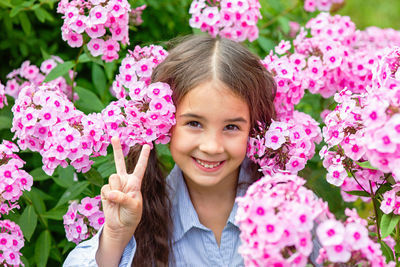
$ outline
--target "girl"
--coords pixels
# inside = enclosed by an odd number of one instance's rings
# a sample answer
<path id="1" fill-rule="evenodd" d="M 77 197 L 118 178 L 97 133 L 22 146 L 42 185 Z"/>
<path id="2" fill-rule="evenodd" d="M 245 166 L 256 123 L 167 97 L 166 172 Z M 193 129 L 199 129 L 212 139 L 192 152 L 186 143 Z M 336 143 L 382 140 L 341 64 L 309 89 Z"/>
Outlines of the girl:
<path id="1" fill-rule="evenodd" d="M 248 186 L 261 176 L 256 165 L 246 158 L 247 142 L 249 135 L 256 131 L 258 121 L 269 124 L 275 115 L 273 103 L 276 87 L 274 80 L 261 63 L 260 59 L 241 45 L 232 41 L 198 35 L 186 39 L 172 50 L 169 55 L 153 72 L 152 82 L 165 82 L 171 86 L 176 107 L 176 123 L 171 132 L 170 150 L 176 165 L 166 180 L 154 149 L 150 152 L 149 145 L 144 145 L 140 153 L 137 148 L 130 152 L 127 159 L 127 170 L 118 137 L 112 139 L 117 173 L 110 176 L 109 183 L 103 187 L 101 192 L 105 223 L 101 231 L 92 239 L 82 243 L 69 254 L 64 266 L 185 266 L 240 266 L 244 263 L 238 252 L 240 231 L 234 220 L 237 208 L 235 198 L 244 194 Z"/>

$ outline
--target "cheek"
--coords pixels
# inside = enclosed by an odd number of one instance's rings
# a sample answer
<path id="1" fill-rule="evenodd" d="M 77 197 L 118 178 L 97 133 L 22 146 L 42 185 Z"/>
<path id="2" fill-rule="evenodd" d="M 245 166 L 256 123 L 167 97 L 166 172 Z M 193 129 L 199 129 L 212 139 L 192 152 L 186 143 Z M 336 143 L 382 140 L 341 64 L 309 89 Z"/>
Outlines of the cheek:
<path id="1" fill-rule="evenodd" d="M 226 147 L 232 156 L 238 157 L 243 159 L 246 155 L 248 143 L 248 137 L 247 135 L 239 138 L 235 138 L 235 140 L 230 140 Z"/>
<path id="2" fill-rule="evenodd" d="M 183 130 L 178 128 L 174 127 L 171 132 L 171 138 L 169 147 L 170 147 L 171 154 L 174 159 L 181 153 L 186 153 L 190 151 L 190 144 L 192 144 L 193 143 L 189 140 L 189 136 L 185 134 Z"/>

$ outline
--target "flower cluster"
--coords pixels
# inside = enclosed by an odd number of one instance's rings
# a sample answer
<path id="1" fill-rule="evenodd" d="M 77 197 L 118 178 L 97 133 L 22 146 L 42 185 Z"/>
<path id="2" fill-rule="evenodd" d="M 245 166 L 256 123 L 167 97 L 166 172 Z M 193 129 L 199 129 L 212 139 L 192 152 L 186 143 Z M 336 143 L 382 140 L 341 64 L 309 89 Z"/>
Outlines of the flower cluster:
<path id="1" fill-rule="evenodd" d="M 13 98 L 17 98 L 20 91 L 23 87 L 29 85 L 40 86 L 45 78 L 46 75 L 59 64 L 65 62 L 57 56 L 51 56 L 50 58 L 42 62 L 41 66 L 39 67 L 30 63 L 29 61 L 24 61 L 20 68 L 14 70 L 7 75 L 7 81 L 5 89 L 5 93 L 13 97 Z M 68 85 L 64 77 L 61 76 L 48 83 L 56 86 L 65 94 L 72 100 L 72 87 Z M 71 69 L 69 72 L 69 77 L 72 78 L 75 74 Z M 75 101 L 78 97 L 78 96 L 75 92 L 74 97 Z"/>
<path id="2" fill-rule="evenodd" d="M 19 151 L 18 147 L 13 143 L 4 139 L 0 146 L 0 216 L 0 218 L 2 214 L 8 214 L 11 210 L 15 208 L 19 208 L 17 202 L 23 193 L 24 190 L 30 191 L 31 187 L 33 183 L 33 178 L 25 171 L 21 169 L 25 163 L 15 152 Z"/>
<path id="3" fill-rule="evenodd" d="M 259 165 L 264 175 L 271 175 L 278 172 L 289 172 L 295 174 L 304 168 L 308 160 L 312 158 L 315 153 L 315 143 L 319 143 L 322 139 L 321 131 L 316 121 L 307 114 L 298 111 L 294 111 L 293 116 L 279 121 L 273 121 L 270 126 L 266 128 L 262 125 L 259 126 L 261 133 L 254 137 L 250 137 L 248 143 L 247 156 Z"/>
<path id="4" fill-rule="evenodd" d="M 94 236 L 104 223 L 105 219 L 104 214 L 101 209 L 101 196 L 97 196 L 93 198 L 87 197 L 83 198 L 79 204 L 77 201 L 73 201 L 69 206 L 67 213 L 63 216 L 63 220 L 64 226 L 66 232 L 66 236 L 68 240 L 77 244 L 84 240 Z"/>
<path id="5" fill-rule="evenodd" d="M 313 12 L 317 10 L 322 11 L 330 11 L 331 7 L 335 4 L 340 4 L 344 1 L 342 0 L 305 0 L 304 5 L 304 10 L 305 10 L 309 12 Z"/>
<path id="6" fill-rule="evenodd" d="M 258 0 L 193 0 L 189 12 L 192 16 L 189 21 L 190 26 L 193 28 L 199 28 L 202 32 L 207 32 L 214 37 L 218 35 L 239 42 L 241 42 L 247 39 L 251 42 L 258 38 L 258 29 L 256 25 L 261 16 L 260 10 L 261 6 Z"/>
<path id="7" fill-rule="evenodd" d="M 0 109 L 1 109 L 6 105 L 8 105 L 6 96 L 5 95 L 4 85 L 1 84 L 1 81 L 0 83 Z"/>
<path id="8" fill-rule="evenodd" d="M 346 266 L 383 266 L 394 267 L 396 264 L 392 261 L 386 264 L 386 259 L 382 254 L 381 245 L 375 242 L 369 237 L 367 227 L 367 221 L 360 218 L 355 210 L 346 209 L 345 214 L 350 217 L 343 223 L 333 218 L 324 221 L 317 226 L 316 233 L 319 240 L 323 247 L 320 251 L 319 257 L 317 259 L 317 263 L 325 265 L 335 263 L 346 263 Z"/>
<path id="9" fill-rule="evenodd" d="M 143 47 L 136 46 L 134 51 L 129 51 L 129 53 L 122 61 L 119 69 L 119 73 L 116 77 L 113 83 L 111 92 L 119 99 L 124 98 L 131 92 L 134 93 L 137 87 L 149 86 L 151 79 L 151 75 L 155 67 L 165 59 L 168 54 L 161 46 L 153 45 Z"/>
<path id="10" fill-rule="evenodd" d="M 277 93 L 274 101 L 278 116 L 287 116 L 292 112 L 303 96 L 306 89 L 314 94 L 318 93 L 325 98 L 332 96 L 346 87 L 355 93 L 366 93 L 366 88 L 372 84 L 373 72 L 384 52 L 382 44 L 392 47 L 396 44 L 400 46 L 400 32 L 392 30 L 367 29 L 365 32 L 357 31 L 355 25 L 349 17 L 336 15 L 332 16 L 327 13 L 322 13 L 312 19 L 305 25 L 309 29 L 310 35 L 302 28 L 292 44 L 288 41 L 281 41 L 275 49 L 275 54 L 271 53 L 263 60 L 263 64 L 273 75 L 277 84 Z"/>
<path id="11" fill-rule="evenodd" d="M 132 9 L 130 16 L 130 20 L 129 18 L 130 23 L 128 24 L 139 26 L 137 25 L 141 25 L 143 22 L 142 16 L 143 10 L 148 6 L 144 5 L 143 5 L 136 8 Z"/>
<path id="12" fill-rule="evenodd" d="M 129 44 L 128 26 L 129 20 L 129 15 L 131 8 L 127 0 L 61 0 L 58 5 L 57 12 L 63 14 L 64 23 L 62 27 L 62 39 L 67 42 L 72 47 L 81 47 L 88 39 L 87 47 L 93 56 L 97 56 L 102 55 L 102 59 L 107 62 L 111 62 L 119 57 L 118 53 L 120 49 L 120 44 Z"/>
<path id="13" fill-rule="evenodd" d="M 323 136 L 327 146 L 319 153 L 324 160 L 324 167 L 328 169 L 327 181 L 337 186 L 341 186 L 345 181 L 354 185 L 355 182 L 348 178 L 347 171 L 351 171 L 359 187 L 369 192 L 369 184 L 384 183 L 386 179 L 384 173 L 391 173 L 396 182 L 400 179 L 399 163 L 400 151 L 400 141 L 399 137 L 400 129 L 400 102 L 399 98 L 400 92 L 400 48 L 393 48 L 388 50 L 374 70 L 374 76 L 372 80 L 372 85 L 367 88 L 365 94 L 354 94 L 348 88 L 335 95 L 335 100 L 338 104 L 334 111 L 327 115 L 325 119 L 326 125 L 323 129 Z M 366 160 L 373 166 L 366 169 L 361 167 L 354 162 L 365 162 Z"/>
<path id="14" fill-rule="evenodd" d="M 169 130 L 175 123 L 175 107 L 171 99 L 172 91 L 168 84 L 159 82 L 153 83 L 148 86 L 143 82 L 137 82 L 134 90 L 132 88 L 129 93 L 130 100 L 123 98 L 109 104 L 102 112 L 102 116 L 105 126 L 105 130 L 109 136 L 119 136 L 125 156 L 128 152 L 130 147 L 136 144 L 152 144 L 152 141 L 165 144 L 169 142 Z"/>
<path id="15" fill-rule="evenodd" d="M 344 223 L 335 219 L 328 209 L 327 203 L 317 198 L 315 194 L 304 187 L 305 180 L 295 175 L 280 173 L 271 176 L 265 176 L 250 186 L 245 196 L 237 198 L 238 206 L 236 221 L 240 224 L 242 244 L 238 252 L 243 256 L 246 266 L 306 266 L 314 246 L 318 241 L 321 246 L 316 262 L 325 266 L 332 266 L 337 263 L 344 263 L 349 266 L 395 266 L 394 262 L 387 263 L 378 244 L 368 236 L 367 221 L 360 218 L 355 210 L 346 209 L 345 213 L 348 217 Z"/>
<path id="16" fill-rule="evenodd" d="M 315 226 L 315 223 L 326 217 L 329 211 L 326 203 L 316 197 L 314 193 L 304 187 L 305 180 L 295 175 L 279 173 L 273 176 L 265 176 L 250 186 L 244 197 L 237 198 L 238 208 L 236 220 L 240 225 L 241 232 L 240 236 L 242 243 L 239 249 L 239 253 L 243 256 L 244 260 L 245 266 L 305 266 L 309 256 L 313 250 L 313 243 L 312 230 Z"/>
<path id="17" fill-rule="evenodd" d="M 9 220 L 0 220 L 0 264 L 3 266 L 18 266 L 23 265 L 20 259 L 21 254 L 20 250 L 24 245 L 24 241 L 23 234 L 19 226 L 13 222 Z"/>
<path id="18" fill-rule="evenodd" d="M 109 138 L 104 131 L 104 124 L 100 114 L 95 114 L 86 115 L 82 112 L 77 110 L 64 94 L 60 92 L 59 87 L 53 84 L 48 84 L 37 87 L 33 86 L 25 86 L 22 90 L 12 109 L 14 115 L 13 120 L 13 125 L 11 131 L 16 133 L 14 138 L 18 138 L 18 145 L 23 150 L 28 148 L 33 151 L 37 151 L 41 154 L 43 163 L 43 170 L 50 176 L 58 165 L 65 167 L 69 164 L 79 171 L 85 172 L 89 170 L 93 161 L 89 160 L 89 156 L 95 156 L 106 155 L 106 150 L 109 143 Z"/>

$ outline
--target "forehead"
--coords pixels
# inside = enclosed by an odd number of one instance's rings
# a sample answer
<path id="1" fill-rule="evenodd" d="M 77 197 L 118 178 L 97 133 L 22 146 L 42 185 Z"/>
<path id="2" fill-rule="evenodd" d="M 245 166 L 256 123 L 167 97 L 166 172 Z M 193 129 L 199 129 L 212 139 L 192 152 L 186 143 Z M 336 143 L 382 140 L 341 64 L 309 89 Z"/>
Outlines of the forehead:
<path id="1" fill-rule="evenodd" d="M 247 120 L 249 120 L 250 115 L 248 106 L 244 99 L 234 93 L 225 85 L 221 82 L 217 81 L 210 81 L 201 84 L 191 90 L 182 98 L 177 107 L 177 114 L 190 113 L 194 113 L 201 116 L 220 117 L 228 118 L 241 116 Z"/>

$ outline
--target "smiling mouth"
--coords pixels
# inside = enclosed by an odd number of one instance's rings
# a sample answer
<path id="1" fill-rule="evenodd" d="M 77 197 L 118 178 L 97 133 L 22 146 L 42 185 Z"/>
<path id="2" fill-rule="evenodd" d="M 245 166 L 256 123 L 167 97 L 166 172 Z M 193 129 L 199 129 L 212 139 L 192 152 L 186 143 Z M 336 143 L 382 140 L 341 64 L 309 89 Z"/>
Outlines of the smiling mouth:
<path id="1" fill-rule="evenodd" d="M 213 162 L 208 162 L 200 160 L 196 158 L 194 158 L 197 163 L 205 168 L 210 169 L 216 168 L 217 167 L 223 163 L 225 161 Z"/>

